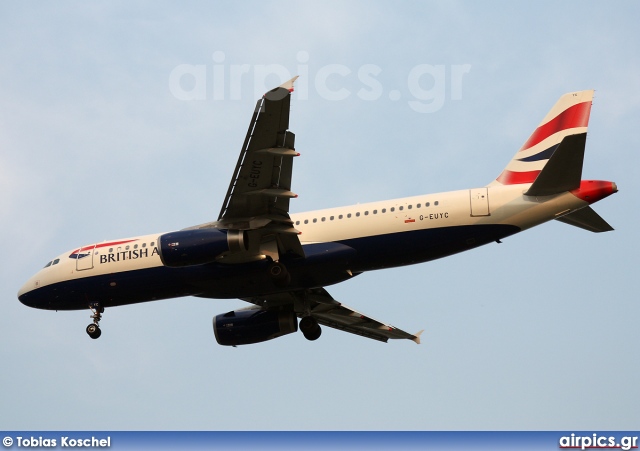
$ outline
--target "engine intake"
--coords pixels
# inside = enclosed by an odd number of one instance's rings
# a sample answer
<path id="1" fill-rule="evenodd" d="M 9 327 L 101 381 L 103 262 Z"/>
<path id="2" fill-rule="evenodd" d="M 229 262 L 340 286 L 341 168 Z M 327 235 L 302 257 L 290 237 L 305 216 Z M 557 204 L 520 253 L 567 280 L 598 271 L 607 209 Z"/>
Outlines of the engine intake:
<path id="1" fill-rule="evenodd" d="M 204 264 L 214 262 L 217 256 L 230 249 L 227 233 L 216 229 L 197 229 L 193 230 L 186 230 L 168 233 L 160 236 L 159 241 L 159 253 L 161 260 L 165 266 L 172 267 L 180 267 Z"/>
<path id="2" fill-rule="evenodd" d="M 219 345 L 231 346 L 258 343 L 298 331 L 298 325 L 295 313 L 291 311 L 272 311 L 253 308 L 229 312 L 225 314 L 217 315 L 213 320 L 213 327 L 216 339 Z"/>

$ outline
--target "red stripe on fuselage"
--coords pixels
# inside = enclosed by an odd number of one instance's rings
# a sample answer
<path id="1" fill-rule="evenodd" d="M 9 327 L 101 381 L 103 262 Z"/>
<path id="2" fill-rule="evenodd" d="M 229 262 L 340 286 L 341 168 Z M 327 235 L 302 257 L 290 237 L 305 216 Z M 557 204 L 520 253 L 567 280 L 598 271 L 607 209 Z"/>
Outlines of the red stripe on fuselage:
<path id="1" fill-rule="evenodd" d="M 71 253 L 71 255 L 75 254 L 76 253 L 99 248 L 118 245 L 132 242 L 138 240 L 126 240 L 122 241 L 118 241 L 114 242 L 102 243 L 99 244 L 86 246 L 82 248 L 76 250 Z"/>
<path id="2" fill-rule="evenodd" d="M 538 127 L 532 134 L 519 151 L 524 151 L 554 134 L 560 131 L 580 127 L 586 127 L 588 124 L 592 101 L 587 101 L 568 108 L 557 116 L 546 123 Z"/>

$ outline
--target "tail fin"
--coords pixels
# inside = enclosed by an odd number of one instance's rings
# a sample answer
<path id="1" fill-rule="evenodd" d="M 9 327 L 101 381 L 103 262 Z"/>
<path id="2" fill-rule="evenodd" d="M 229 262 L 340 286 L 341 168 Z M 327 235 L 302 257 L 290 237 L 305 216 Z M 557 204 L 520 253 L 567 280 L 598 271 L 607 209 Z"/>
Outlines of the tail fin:
<path id="1" fill-rule="evenodd" d="M 589 90 L 565 94 L 560 98 L 498 177 L 488 186 L 503 185 L 528 184 L 535 182 L 544 167 L 566 137 L 572 135 L 586 135 L 594 90 Z"/>

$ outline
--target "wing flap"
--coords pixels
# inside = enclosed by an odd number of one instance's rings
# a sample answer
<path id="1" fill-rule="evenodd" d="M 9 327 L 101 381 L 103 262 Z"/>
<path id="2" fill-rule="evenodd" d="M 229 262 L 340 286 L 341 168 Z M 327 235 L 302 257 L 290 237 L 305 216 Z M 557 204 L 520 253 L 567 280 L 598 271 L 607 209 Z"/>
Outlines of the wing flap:
<path id="1" fill-rule="evenodd" d="M 265 308 L 293 308 L 299 318 L 310 315 L 317 320 L 319 324 L 339 330 L 379 341 L 386 342 L 390 339 L 409 339 L 420 345 L 420 336 L 423 331 L 412 334 L 388 324 L 381 322 L 359 312 L 337 301 L 323 288 L 318 288 L 297 292 L 288 292 L 269 295 L 257 298 L 242 299 Z"/>
<path id="2" fill-rule="evenodd" d="M 419 335 L 411 334 L 388 324 L 383 323 L 367 316 L 343 304 L 328 311 L 318 311 L 315 309 L 311 311 L 311 316 L 315 318 L 320 324 L 340 330 L 373 339 L 384 342 L 386 342 L 390 339 L 409 339 L 419 343 Z"/>

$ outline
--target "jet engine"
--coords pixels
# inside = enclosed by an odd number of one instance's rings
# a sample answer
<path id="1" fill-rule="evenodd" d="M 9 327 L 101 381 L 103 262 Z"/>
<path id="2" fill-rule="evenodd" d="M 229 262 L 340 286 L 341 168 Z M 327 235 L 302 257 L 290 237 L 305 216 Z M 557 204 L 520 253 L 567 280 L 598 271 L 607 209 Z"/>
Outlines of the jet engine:
<path id="1" fill-rule="evenodd" d="M 270 311 L 255 307 L 230 312 L 216 316 L 213 320 L 213 327 L 217 344 L 229 346 L 258 343 L 298 331 L 298 323 L 295 313 L 291 311 Z"/>
<path id="2" fill-rule="evenodd" d="M 244 232 L 240 231 L 221 231 L 217 229 L 194 229 L 167 233 L 160 236 L 159 241 L 159 255 L 164 265 L 170 267 L 179 267 L 213 263 L 219 255 L 230 250 L 237 251 L 247 248 Z"/>

